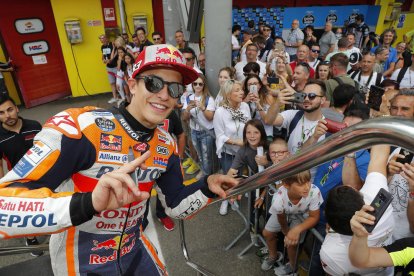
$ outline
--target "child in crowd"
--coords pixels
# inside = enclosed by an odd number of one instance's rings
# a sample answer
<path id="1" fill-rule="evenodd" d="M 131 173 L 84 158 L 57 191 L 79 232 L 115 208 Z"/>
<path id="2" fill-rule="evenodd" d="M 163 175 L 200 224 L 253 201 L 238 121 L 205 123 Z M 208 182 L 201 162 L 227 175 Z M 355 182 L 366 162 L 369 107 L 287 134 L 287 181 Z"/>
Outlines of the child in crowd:
<path id="1" fill-rule="evenodd" d="M 311 177 L 310 171 L 308 170 L 287 178 L 282 181 L 283 185 L 274 196 L 273 203 L 270 209 L 271 216 L 268 221 L 263 232 L 265 238 L 269 249 L 269 255 L 262 263 L 262 270 L 270 270 L 276 262 L 280 261 L 281 257 L 276 250 L 277 233 L 281 231 L 285 236 L 284 244 L 287 248 L 288 255 L 290 263 L 275 268 L 275 275 L 287 275 L 295 272 L 296 264 L 296 255 L 297 245 L 300 241 L 301 235 L 303 233 L 317 224 L 319 220 L 320 210 L 320 206 L 323 201 L 320 191 L 316 186 L 310 183 Z M 306 217 L 303 223 L 298 219 L 294 215 Z"/>

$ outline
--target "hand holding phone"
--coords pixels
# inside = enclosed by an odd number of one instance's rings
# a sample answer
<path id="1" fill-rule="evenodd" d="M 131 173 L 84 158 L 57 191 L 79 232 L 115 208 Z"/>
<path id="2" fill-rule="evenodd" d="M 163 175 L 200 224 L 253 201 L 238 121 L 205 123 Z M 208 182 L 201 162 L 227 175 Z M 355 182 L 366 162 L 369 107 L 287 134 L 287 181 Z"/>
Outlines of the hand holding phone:
<path id="1" fill-rule="evenodd" d="M 401 149 L 399 153 L 399 154 L 405 156 L 402 158 L 397 158 L 396 161 L 397 162 L 404 164 L 407 163 L 411 163 L 414 156 L 414 154 L 404 149 Z"/>
<path id="2" fill-rule="evenodd" d="M 391 203 L 392 201 L 392 196 L 389 192 L 382 188 L 381 188 L 370 205 L 374 208 L 374 211 L 368 213 L 374 216 L 375 216 L 375 221 L 373 225 L 364 224 L 364 226 L 368 233 L 371 233 L 374 229 L 380 220 L 386 210 Z"/>
<path id="3" fill-rule="evenodd" d="M 368 100 L 368 106 L 373 109 L 377 111 L 378 111 L 380 110 L 380 106 L 382 102 L 382 97 L 385 91 L 384 88 L 378 86 L 372 85 L 371 84 Z"/>
<path id="4" fill-rule="evenodd" d="M 253 84 L 249 86 L 249 92 L 252 93 L 257 94 L 258 93 L 258 89 L 257 85 L 253 85 Z"/>
<path id="5" fill-rule="evenodd" d="M 289 100 L 290 102 L 295 103 L 303 103 L 305 99 L 306 94 L 304 93 L 299 92 L 295 92 L 293 95 L 293 99 Z"/>

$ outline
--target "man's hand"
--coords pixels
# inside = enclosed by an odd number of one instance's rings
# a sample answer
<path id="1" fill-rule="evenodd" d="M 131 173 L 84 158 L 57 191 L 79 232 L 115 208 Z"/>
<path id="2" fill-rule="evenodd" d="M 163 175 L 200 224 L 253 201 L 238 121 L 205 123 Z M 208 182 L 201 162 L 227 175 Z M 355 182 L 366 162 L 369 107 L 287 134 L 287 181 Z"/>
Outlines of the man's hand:
<path id="1" fill-rule="evenodd" d="M 299 228 L 298 227 L 294 227 L 290 229 L 285 237 L 284 242 L 284 243 L 286 247 L 290 246 L 294 246 L 298 244 L 301 232 Z"/>
<path id="2" fill-rule="evenodd" d="M 129 174 L 138 168 L 145 169 L 144 161 L 150 157 L 150 152 L 147 152 L 129 163 L 124 165 L 118 169 L 103 175 L 99 180 L 92 193 L 92 203 L 95 211 L 99 212 L 106 210 L 116 209 L 133 202 L 148 199 L 150 193 L 139 191 L 138 186 L 132 179 Z"/>
<path id="3" fill-rule="evenodd" d="M 375 221 L 375 217 L 366 212 L 370 211 L 374 211 L 373 207 L 369 205 L 364 205 L 360 211 L 356 211 L 350 222 L 351 228 L 355 236 L 360 238 L 367 237 L 369 234 L 363 225 L 364 224 L 373 225 Z"/>
<path id="4" fill-rule="evenodd" d="M 411 164 L 405 163 L 402 168 L 402 171 L 401 176 L 407 180 L 409 187 L 409 192 L 414 191 L 414 166 Z"/>
<path id="5" fill-rule="evenodd" d="M 281 104 L 291 104 L 294 98 L 293 94 L 294 96 L 295 91 L 289 86 L 282 90 L 278 93 L 278 99 Z"/>
<path id="6" fill-rule="evenodd" d="M 312 134 L 314 140 L 317 141 L 319 140 L 319 138 L 327 133 L 328 129 L 326 125 L 327 123 L 327 121 L 323 119 L 322 119 L 320 120 L 319 120 L 314 132 L 313 136 Z"/>
<path id="7" fill-rule="evenodd" d="M 219 197 L 224 198 L 227 196 L 225 192 L 225 191 L 234 186 L 238 185 L 239 181 L 239 180 L 229 176 L 220 174 L 214 174 L 209 176 L 207 180 L 208 184 L 208 187 L 210 191 L 218 195 Z"/>
<path id="8" fill-rule="evenodd" d="M 389 177 L 395 174 L 399 174 L 401 173 L 404 166 L 405 165 L 401 163 L 396 161 L 396 159 L 400 158 L 404 158 L 404 155 L 398 154 L 393 155 L 393 156 L 388 163 L 387 168 L 387 172 Z"/>

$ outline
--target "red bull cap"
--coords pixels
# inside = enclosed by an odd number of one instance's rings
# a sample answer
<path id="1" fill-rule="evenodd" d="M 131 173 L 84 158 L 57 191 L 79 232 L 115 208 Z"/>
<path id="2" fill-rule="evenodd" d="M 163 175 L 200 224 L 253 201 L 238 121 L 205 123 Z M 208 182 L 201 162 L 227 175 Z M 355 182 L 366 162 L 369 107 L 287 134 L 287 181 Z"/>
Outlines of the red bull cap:
<path id="1" fill-rule="evenodd" d="M 133 68 L 132 78 L 135 78 L 135 76 L 147 70 L 157 68 L 170 68 L 179 72 L 182 76 L 184 85 L 190 84 L 198 78 L 198 73 L 192 68 L 187 65 L 182 53 L 178 49 L 171 45 L 167 44 L 161 44 L 159 45 L 153 45 L 145 47 L 143 51 L 139 55 L 135 61 Z"/>

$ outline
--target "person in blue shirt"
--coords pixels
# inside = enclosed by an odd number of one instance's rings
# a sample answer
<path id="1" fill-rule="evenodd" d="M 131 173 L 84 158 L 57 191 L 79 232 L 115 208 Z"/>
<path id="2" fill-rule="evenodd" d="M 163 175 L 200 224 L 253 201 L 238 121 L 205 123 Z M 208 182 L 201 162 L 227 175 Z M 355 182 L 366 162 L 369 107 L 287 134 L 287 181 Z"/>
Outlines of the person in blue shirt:
<path id="1" fill-rule="evenodd" d="M 396 48 L 392 47 L 392 44 L 396 41 L 397 37 L 395 30 L 390 29 L 386 29 L 381 35 L 379 40 L 380 44 L 376 46 L 371 49 L 371 53 L 375 53 L 375 50 L 380 46 L 387 47 L 389 50 L 389 54 L 388 58 L 385 63 L 384 68 L 383 76 L 386 78 L 387 77 L 391 77 L 392 74 L 395 69 L 395 66 L 398 60 L 398 54 Z"/>
<path id="2" fill-rule="evenodd" d="M 350 186 L 358 190 L 361 188 L 367 175 L 368 166 L 370 158 L 370 153 L 366 150 L 361 150 L 330 161 L 317 167 L 313 183 L 318 187 L 324 200 L 326 200 L 329 191 L 337 186 L 344 185 Z M 322 244 L 316 239 L 313 248 L 313 253 L 312 262 L 309 268 L 309 275 L 324 275 L 324 273 L 320 260 L 319 252 Z M 343 121 L 348 127 L 369 118 L 367 114 L 357 109 L 350 109 L 345 113 L 345 117 Z M 324 237 L 326 234 L 326 220 L 324 214 L 325 204 L 322 204 L 320 210 L 320 219 L 318 225 L 314 228 Z M 315 130 L 315 135 L 321 135 L 325 134 L 327 139 L 331 134 L 327 132 L 326 121 L 322 119 Z"/>

